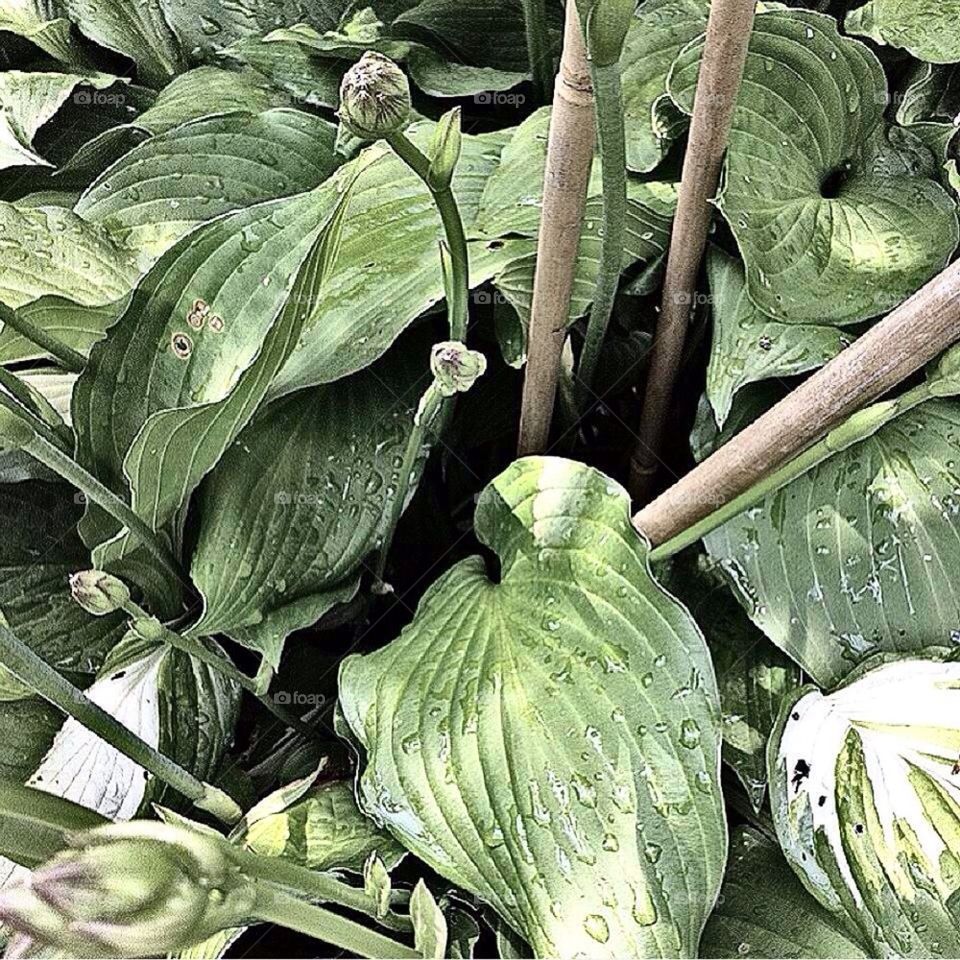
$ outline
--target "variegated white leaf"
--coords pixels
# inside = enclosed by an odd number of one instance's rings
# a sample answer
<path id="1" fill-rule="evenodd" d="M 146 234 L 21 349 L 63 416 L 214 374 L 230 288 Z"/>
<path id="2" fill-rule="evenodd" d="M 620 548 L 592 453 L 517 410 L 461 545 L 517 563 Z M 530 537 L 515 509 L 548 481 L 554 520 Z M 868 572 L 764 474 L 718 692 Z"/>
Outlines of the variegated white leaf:
<path id="1" fill-rule="evenodd" d="M 769 759 L 774 818 L 788 860 L 820 903 L 845 919 L 876 956 L 960 956 L 960 664 L 936 653 L 923 658 L 873 658 L 830 696 L 808 686 L 785 708 L 770 746 Z"/>

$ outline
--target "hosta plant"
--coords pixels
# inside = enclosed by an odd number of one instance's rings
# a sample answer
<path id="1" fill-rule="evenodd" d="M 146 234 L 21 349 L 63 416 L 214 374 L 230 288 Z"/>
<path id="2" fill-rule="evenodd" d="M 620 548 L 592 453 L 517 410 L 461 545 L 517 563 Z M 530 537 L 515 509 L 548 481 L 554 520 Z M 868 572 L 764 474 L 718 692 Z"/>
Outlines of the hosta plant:
<path id="1" fill-rule="evenodd" d="M 150 0 L 0 0 L 0 939 L 7 956 L 220 957 L 249 954 L 426 958 L 960 957 L 960 347 L 959 6 L 956 2 L 684 0 Z"/>

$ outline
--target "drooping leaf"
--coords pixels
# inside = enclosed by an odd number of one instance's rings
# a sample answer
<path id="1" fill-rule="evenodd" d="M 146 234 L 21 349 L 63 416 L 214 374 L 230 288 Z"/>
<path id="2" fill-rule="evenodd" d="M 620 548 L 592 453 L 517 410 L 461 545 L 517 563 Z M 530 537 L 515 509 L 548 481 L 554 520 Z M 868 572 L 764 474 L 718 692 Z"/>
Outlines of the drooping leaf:
<path id="1" fill-rule="evenodd" d="M 389 869 L 393 869 L 406 852 L 389 834 L 381 830 L 358 809 L 351 784 L 343 781 L 332 781 L 314 786 L 315 776 L 311 775 L 274 792 L 250 810 L 231 835 L 232 840 L 264 857 L 281 857 L 314 870 L 348 870 L 359 874 L 371 853 L 376 852 Z"/>
<path id="2" fill-rule="evenodd" d="M 720 562 L 754 622 L 823 687 L 835 684 L 868 655 L 880 651 L 915 651 L 950 643 L 960 632 L 960 598 L 951 572 L 957 564 L 960 511 L 957 441 L 960 436 L 960 405 L 954 400 L 936 400 L 895 418 L 867 439 L 840 452 L 705 538 L 709 553 Z"/>
<path id="3" fill-rule="evenodd" d="M 88 90 L 77 90 L 81 85 L 96 91 L 104 90 L 118 81 L 116 77 L 100 73 L 72 74 L 45 72 L 31 73 L 12 70 L 0 72 L 0 169 L 21 166 L 52 166 L 33 149 L 34 135 L 56 114 L 71 95 L 90 98 L 93 94 Z M 0 30 L 4 29 L 4 14 L 0 10 Z"/>
<path id="4" fill-rule="evenodd" d="M 921 60 L 936 63 L 953 63 L 960 60 L 960 4 L 955 0 L 870 0 L 865 4 L 850 12 L 844 21 L 847 32 L 866 36 L 878 43 L 904 48 Z"/>
<path id="5" fill-rule="evenodd" d="M 887 313 L 942 268 L 958 244 L 957 205 L 939 182 L 936 159 L 914 134 L 885 122 L 886 82 L 879 61 L 863 44 L 840 36 L 833 18 L 807 11 L 766 12 L 756 17 L 738 106 L 735 111 L 719 205 L 736 238 L 746 264 L 748 295 L 765 314 L 787 323 L 845 324 Z M 702 41 L 690 45 L 673 66 L 668 87 L 676 102 L 688 112 L 692 106 Z"/>
<path id="6" fill-rule="evenodd" d="M 63 0 L 68 16 L 86 36 L 105 47 L 127 56 L 134 62 L 141 80 L 154 87 L 161 87 L 185 68 L 185 57 L 165 17 L 162 3 L 132 3 L 127 0 Z"/>
<path id="7" fill-rule="evenodd" d="M 352 171 L 330 180 L 316 190 L 294 198 L 256 205 L 201 227 L 175 245 L 144 278 L 130 304 L 105 341 L 95 346 L 74 394 L 74 418 L 81 459 L 117 490 L 129 483 L 132 506 L 155 530 L 166 524 L 252 416 L 299 335 L 305 316 L 315 307 L 336 237 Z M 114 544 L 110 556 L 124 549 Z"/>
<path id="8" fill-rule="evenodd" d="M 713 324 L 713 333 L 706 391 L 718 425 L 722 428 L 730 412 L 735 394 L 747 384 L 770 378 L 793 376 L 822 366 L 849 344 L 850 337 L 834 326 L 824 325 L 783 323 L 764 315 L 748 297 L 742 264 L 716 248 L 711 248 L 707 260 Z"/>
<path id="9" fill-rule="evenodd" d="M 960 880 L 960 789 L 955 772 L 960 754 L 960 665 L 932 651 L 927 658 L 877 656 L 830 696 L 808 687 L 785 706 L 769 754 L 773 814 L 785 855 L 816 899 L 856 931 L 871 956 L 926 957 L 960 952 L 960 919 L 955 911 Z"/>
<path id="10" fill-rule="evenodd" d="M 376 144 L 349 165 L 363 163 L 344 222 L 340 255 L 325 285 L 322 303 L 306 322 L 301 340 L 271 389 L 272 397 L 305 387 L 332 382 L 364 369 L 381 357 L 412 321 L 444 298 L 439 242 L 444 235 L 436 206 L 425 186 L 385 144 Z M 463 150 L 452 185 L 466 228 L 474 221 L 483 188 L 499 159 L 500 134 L 463 137 Z M 510 245 L 477 243 L 470 246 L 471 287 L 480 285 L 511 257 Z M 435 125 L 423 122 L 407 132 L 424 149 L 428 143 Z"/>
<path id="11" fill-rule="evenodd" d="M 719 709 L 713 673 L 702 637 L 688 614 L 651 579 L 646 563 L 647 548 L 629 524 L 629 498 L 623 489 L 593 469 L 561 459 L 533 458 L 517 461 L 485 490 L 477 507 L 476 534 L 501 558 L 499 583 L 490 581 L 480 556 L 464 560 L 437 581 L 422 600 L 414 621 L 397 640 L 379 652 L 345 661 L 339 683 L 344 718 L 369 753 L 360 783 L 362 804 L 409 848 L 446 878 L 482 897 L 544 956 L 693 956 L 706 914 L 716 895 L 725 849 L 725 827 L 718 790 Z"/>
<path id="12" fill-rule="evenodd" d="M 382 542 L 399 485 L 399 469 L 419 399 L 428 384 L 427 359 L 430 347 L 418 336 L 415 350 L 399 350 L 371 369 L 333 385 L 301 391 L 275 402 L 239 436 L 199 493 L 199 536 L 192 563 L 192 576 L 206 603 L 195 633 L 225 633 L 263 653 L 276 666 L 287 634 L 316 622 L 334 604 L 353 595 L 360 562 Z"/>
<path id="13" fill-rule="evenodd" d="M 869 956 L 847 932 L 836 918 L 813 899 L 790 868 L 776 843 L 750 827 L 738 827 L 731 836 L 729 864 L 717 907 L 707 923 L 701 945 L 701 956 L 737 960 L 744 958 L 800 958 L 826 960 L 839 957 L 855 960 Z"/>
<path id="14" fill-rule="evenodd" d="M 33 208 L 0 201 L 0 301 L 15 308 L 46 295 L 60 295 L 83 305 L 102 306 L 117 300 L 128 294 L 139 277 L 140 269 L 134 252 L 119 243 L 101 226 L 87 222 L 69 210 L 51 206 Z"/>
<path id="15" fill-rule="evenodd" d="M 334 170 L 335 125 L 298 110 L 279 108 L 258 114 L 232 113 L 188 123 L 156 136 L 130 151 L 87 189 L 74 209 L 83 219 L 109 227 L 112 234 L 147 255 L 159 256 L 197 225 L 235 209 L 317 188 Z"/>
<path id="16" fill-rule="evenodd" d="M 667 78 L 672 65 L 685 46 L 703 33 L 706 27 L 709 8 L 709 0 L 648 0 L 640 6 L 628 32 L 621 61 L 624 96 L 624 112 L 627 135 L 627 166 L 633 171 L 646 172 L 655 168 L 666 154 L 670 146 L 686 127 L 686 120 L 667 95 Z"/>

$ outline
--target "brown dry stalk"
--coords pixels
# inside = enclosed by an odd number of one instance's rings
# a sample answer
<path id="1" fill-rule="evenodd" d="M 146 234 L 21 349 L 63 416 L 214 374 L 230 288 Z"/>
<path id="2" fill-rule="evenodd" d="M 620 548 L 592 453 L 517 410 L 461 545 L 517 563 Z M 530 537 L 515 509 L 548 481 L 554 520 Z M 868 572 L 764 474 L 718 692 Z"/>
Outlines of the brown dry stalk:
<path id="1" fill-rule="evenodd" d="M 584 210 L 595 142 L 594 104 L 590 70 L 575 0 L 567 0 L 564 47 L 555 88 L 544 184 L 543 201 L 531 316 L 528 334 L 528 356 L 523 391 L 518 450 L 520 455 L 541 453 L 546 449 L 555 403 L 561 353 L 565 341 Z"/>
<path id="2" fill-rule="evenodd" d="M 846 418 L 902 382 L 960 338 L 960 261 L 952 264 L 810 378 L 633 517 L 634 525 L 656 545 L 669 540 L 743 493 L 773 471 L 794 458 Z"/>
<path id="3" fill-rule="evenodd" d="M 670 407 L 713 209 L 710 200 L 715 196 L 747 53 L 755 10 L 755 0 L 712 0 L 695 101 L 666 270 L 661 311 L 653 347 L 635 451 L 632 458 L 630 488 L 636 502 L 648 501 L 657 469 L 663 432 L 670 415 Z"/>

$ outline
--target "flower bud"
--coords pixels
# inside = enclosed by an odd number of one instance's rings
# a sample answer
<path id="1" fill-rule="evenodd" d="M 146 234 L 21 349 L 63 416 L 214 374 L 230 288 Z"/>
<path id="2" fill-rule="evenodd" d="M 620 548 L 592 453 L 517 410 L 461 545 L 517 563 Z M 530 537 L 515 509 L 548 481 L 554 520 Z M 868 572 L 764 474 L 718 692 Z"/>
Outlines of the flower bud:
<path id="1" fill-rule="evenodd" d="M 361 139 L 374 140 L 384 138 L 401 130 L 408 121 L 412 104 L 409 83 L 402 69 L 390 59 L 374 51 L 368 51 L 344 76 L 341 87 L 340 119 L 348 131 Z"/>
<path id="2" fill-rule="evenodd" d="M 176 953 L 250 917 L 256 896 L 254 884 L 243 874 L 228 841 L 216 835 L 174 824 L 143 821 L 103 826 L 74 836 L 70 847 L 42 866 L 22 885 L 0 892 L 0 920 L 18 932 L 8 948 L 15 957 L 42 947 L 51 947 L 66 955 L 90 957 L 148 957 Z"/>
<path id="3" fill-rule="evenodd" d="M 130 599 L 130 591 L 124 583 L 115 577 L 103 571 L 95 570 L 87 570 L 72 575 L 69 579 L 70 588 L 74 599 L 84 610 L 95 616 L 104 616 L 120 610 Z"/>
<path id="4" fill-rule="evenodd" d="M 637 5 L 636 0 L 578 0 L 578 7 L 583 25 L 590 59 L 597 66 L 611 66 L 619 60 L 622 53 L 629 27 L 635 15 Z"/>
<path id="5" fill-rule="evenodd" d="M 437 124 L 431 148 L 431 158 L 427 176 L 428 186 L 435 191 L 450 187 L 462 149 L 461 112 L 459 107 L 444 115 Z"/>
<path id="6" fill-rule="evenodd" d="M 452 341 L 436 344 L 433 348 L 431 356 L 431 370 L 443 396 L 450 397 L 457 393 L 466 393 L 486 370 L 487 362 L 484 354 L 468 349 L 463 343 Z"/>

